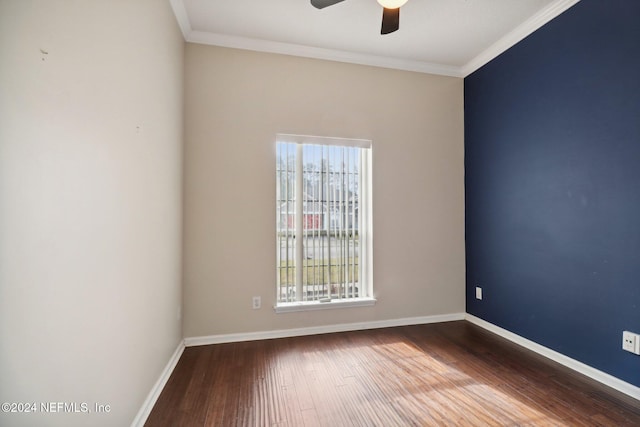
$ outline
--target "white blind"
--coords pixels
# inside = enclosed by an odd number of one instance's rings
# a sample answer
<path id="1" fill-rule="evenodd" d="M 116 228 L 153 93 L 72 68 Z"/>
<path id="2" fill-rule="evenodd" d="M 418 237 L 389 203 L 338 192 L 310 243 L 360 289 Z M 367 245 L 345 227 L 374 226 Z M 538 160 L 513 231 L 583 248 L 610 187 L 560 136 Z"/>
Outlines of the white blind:
<path id="1" fill-rule="evenodd" d="M 278 302 L 309 301 L 323 301 L 367 296 L 367 290 L 362 285 L 365 254 L 364 234 L 361 225 L 367 221 L 366 206 L 362 198 L 366 196 L 366 147 L 371 147 L 371 141 L 289 135 L 278 135 L 277 150 L 277 280 Z"/>

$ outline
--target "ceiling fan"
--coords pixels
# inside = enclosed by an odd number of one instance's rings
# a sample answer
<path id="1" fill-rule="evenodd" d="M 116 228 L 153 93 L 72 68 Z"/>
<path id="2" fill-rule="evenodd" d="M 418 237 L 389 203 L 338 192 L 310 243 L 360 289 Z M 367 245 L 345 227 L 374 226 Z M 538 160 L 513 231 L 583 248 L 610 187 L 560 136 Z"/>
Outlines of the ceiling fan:
<path id="1" fill-rule="evenodd" d="M 408 0 L 377 0 L 380 5 L 383 6 L 383 12 L 381 30 L 381 34 L 388 34 L 397 31 L 399 28 L 399 17 L 400 7 L 405 4 Z M 311 4 L 316 8 L 321 9 L 341 2 L 345 0 L 311 0 Z"/>

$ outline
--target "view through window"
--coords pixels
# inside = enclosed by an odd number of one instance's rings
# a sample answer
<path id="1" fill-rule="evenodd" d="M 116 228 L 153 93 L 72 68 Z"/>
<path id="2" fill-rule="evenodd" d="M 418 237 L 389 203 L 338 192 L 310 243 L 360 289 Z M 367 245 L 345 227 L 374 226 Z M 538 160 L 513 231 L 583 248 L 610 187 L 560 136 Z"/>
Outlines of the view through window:
<path id="1" fill-rule="evenodd" d="M 370 158 L 371 142 L 366 140 L 278 135 L 276 174 L 277 178 L 276 199 L 277 231 L 277 303 L 301 302 L 323 302 L 370 297 L 369 249 L 367 243 L 370 238 Z"/>

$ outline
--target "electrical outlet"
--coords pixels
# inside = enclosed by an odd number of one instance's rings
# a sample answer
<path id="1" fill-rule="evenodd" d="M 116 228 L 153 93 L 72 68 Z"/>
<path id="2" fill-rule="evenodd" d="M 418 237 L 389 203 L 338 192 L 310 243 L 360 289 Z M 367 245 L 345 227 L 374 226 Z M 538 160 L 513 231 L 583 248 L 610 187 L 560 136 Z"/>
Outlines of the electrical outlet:
<path id="1" fill-rule="evenodd" d="M 631 352 L 635 354 L 640 355 L 640 335 L 627 331 L 623 331 L 623 341 L 622 346 L 623 350 Z"/>
<path id="2" fill-rule="evenodd" d="M 252 308 L 255 309 L 260 309 L 261 307 L 261 297 L 259 296 L 254 296 L 252 299 Z"/>
<path id="3" fill-rule="evenodd" d="M 482 288 L 480 287 L 476 287 L 475 289 L 475 293 L 476 299 L 481 300 L 482 300 Z"/>

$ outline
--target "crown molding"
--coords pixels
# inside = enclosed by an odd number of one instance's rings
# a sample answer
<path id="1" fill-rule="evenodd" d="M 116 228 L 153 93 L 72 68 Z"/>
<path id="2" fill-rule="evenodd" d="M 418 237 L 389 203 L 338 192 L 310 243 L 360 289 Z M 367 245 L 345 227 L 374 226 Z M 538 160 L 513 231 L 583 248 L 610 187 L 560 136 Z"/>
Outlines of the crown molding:
<path id="1" fill-rule="evenodd" d="M 460 73 L 465 77 L 474 72 L 540 28 L 580 1 L 581 0 L 557 0 L 546 7 L 519 26 L 507 34 L 466 64 L 460 68 Z"/>
<path id="2" fill-rule="evenodd" d="M 556 0 L 500 39 L 467 63 L 461 66 L 448 65 L 367 54 L 315 47 L 236 36 L 198 31 L 192 30 L 188 15 L 183 0 L 169 0 L 184 38 L 186 42 L 232 48 L 325 60 L 416 72 L 464 78 L 477 70 L 546 24 L 580 1 L 581 0 Z"/>
<path id="3" fill-rule="evenodd" d="M 459 67 L 445 65 L 412 60 L 407 60 L 396 58 L 366 54 L 286 43 L 228 35 L 197 31 L 191 31 L 185 39 L 188 42 L 247 50 L 279 54 L 348 63 L 424 73 L 461 77 Z"/>
<path id="4" fill-rule="evenodd" d="M 190 21 L 183 0 L 169 0 L 170 4 L 182 33 L 184 39 L 187 40 L 189 35 L 192 31 Z"/>

